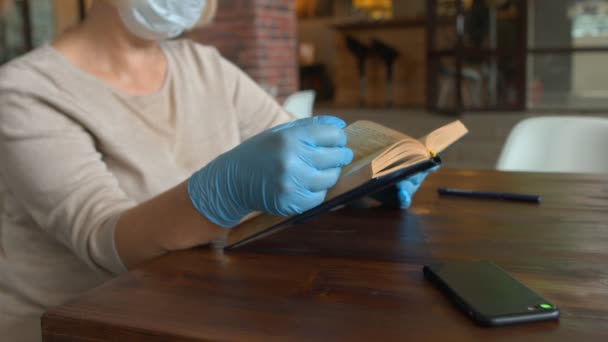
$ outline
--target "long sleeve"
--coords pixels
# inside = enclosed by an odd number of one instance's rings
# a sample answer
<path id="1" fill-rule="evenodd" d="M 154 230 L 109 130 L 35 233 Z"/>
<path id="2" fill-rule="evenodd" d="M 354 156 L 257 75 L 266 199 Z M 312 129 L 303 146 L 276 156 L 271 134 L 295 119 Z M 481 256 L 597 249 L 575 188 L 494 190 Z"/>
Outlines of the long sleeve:
<path id="1" fill-rule="evenodd" d="M 116 274 L 126 271 L 116 250 L 114 236 L 116 223 L 126 211 L 182 183 L 196 171 L 250 136 L 277 124 L 291 120 L 279 105 L 238 69 L 222 59 L 215 49 L 190 42 L 177 40 L 163 43 L 162 47 L 168 60 L 168 71 L 162 88 L 154 94 L 133 96 L 76 67 L 50 45 L 46 45 L 0 67 L 0 304 L 0 332 L 13 331 L 7 338 L 23 335 L 23 331 L 40 331 L 39 316 L 47 308 L 59 305 L 100 284 Z"/>
<path id="2" fill-rule="evenodd" d="M 134 205 L 120 188 L 116 179 L 108 170 L 101 155 L 96 149 L 94 139 L 85 129 L 50 105 L 29 95 L 4 90 L 0 95 L 0 175 L 2 183 L 11 196 L 15 197 L 38 226 L 66 246 L 91 267 L 100 272 L 117 274 L 126 271 L 116 251 L 113 237 L 115 225 L 121 213 Z"/>
<path id="3" fill-rule="evenodd" d="M 232 102 L 235 107 L 238 118 L 240 131 L 242 140 L 244 140 L 274 126 L 295 120 L 290 114 L 289 114 L 267 93 L 246 74 L 231 63 L 222 58 L 221 60 L 226 89 L 227 94 L 232 97 Z"/>

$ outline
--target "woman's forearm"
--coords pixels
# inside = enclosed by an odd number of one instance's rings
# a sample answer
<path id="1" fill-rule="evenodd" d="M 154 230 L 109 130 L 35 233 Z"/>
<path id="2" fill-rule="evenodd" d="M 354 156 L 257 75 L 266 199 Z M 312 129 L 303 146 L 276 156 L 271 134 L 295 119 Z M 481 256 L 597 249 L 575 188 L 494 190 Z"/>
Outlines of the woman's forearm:
<path id="1" fill-rule="evenodd" d="M 226 230 L 212 223 L 195 210 L 190 201 L 187 190 L 187 181 L 162 194 L 125 212 L 118 221 L 115 230 L 115 242 L 118 253 L 124 265 L 130 269 L 141 263 L 170 251 L 185 249 L 207 243 L 224 235 Z"/>
<path id="2" fill-rule="evenodd" d="M 168 251 L 188 248 L 208 242 L 223 235 L 225 231 L 222 227 L 234 227 L 253 211 L 259 211 L 278 216 L 289 216 L 311 209 L 322 203 L 328 189 L 334 186 L 338 180 L 342 168 L 353 160 L 353 152 L 346 147 L 345 121 L 329 116 L 317 116 L 281 125 L 248 139 L 236 147 L 224 153 L 193 174 L 189 181 L 125 213 L 117 224 L 115 238 L 118 252 L 124 264 L 129 268 Z M 215 196 L 210 202 L 208 194 Z"/>

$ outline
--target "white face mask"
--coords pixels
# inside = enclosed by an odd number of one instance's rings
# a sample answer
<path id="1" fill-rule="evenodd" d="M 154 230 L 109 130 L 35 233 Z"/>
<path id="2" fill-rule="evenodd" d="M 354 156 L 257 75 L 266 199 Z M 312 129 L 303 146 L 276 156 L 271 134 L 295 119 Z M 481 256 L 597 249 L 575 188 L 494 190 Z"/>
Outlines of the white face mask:
<path id="1" fill-rule="evenodd" d="M 120 16 L 125 25 L 130 32 L 143 39 L 150 40 L 160 40 L 173 38 L 181 34 L 185 30 L 194 26 L 200 18 L 206 2 L 206 0 L 122 0 L 118 7 Z"/>

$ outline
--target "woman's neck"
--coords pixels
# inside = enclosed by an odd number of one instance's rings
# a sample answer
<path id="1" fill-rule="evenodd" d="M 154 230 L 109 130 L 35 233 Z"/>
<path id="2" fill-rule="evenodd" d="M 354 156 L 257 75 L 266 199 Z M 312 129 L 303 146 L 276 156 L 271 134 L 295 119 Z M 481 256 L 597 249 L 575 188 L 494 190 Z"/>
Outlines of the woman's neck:
<path id="1" fill-rule="evenodd" d="M 91 74 L 115 87 L 135 95 L 143 95 L 158 91 L 162 86 L 167 70 L 167 62 L 158 42 L 141 39 L 128 31 L 123 23 L 116 9 L 104 2 L 95 1 L 86 20 L 72 30 L 67 32 L 51 44 L 71 62 L 84 71 Z"/>

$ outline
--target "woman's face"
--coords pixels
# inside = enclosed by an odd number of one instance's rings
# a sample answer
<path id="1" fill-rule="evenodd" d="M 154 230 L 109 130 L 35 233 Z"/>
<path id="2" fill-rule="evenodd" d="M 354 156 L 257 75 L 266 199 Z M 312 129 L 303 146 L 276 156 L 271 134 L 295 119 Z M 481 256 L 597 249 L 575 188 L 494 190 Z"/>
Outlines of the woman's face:
<path id="1" fill-rule="evenodd" d="M 145 40 L 162 40 L 176 37 L 186 30 L 195 26 L 199 20 L 206 6 L 207 0 L 102 0 L 112 4 L 115 8 L 116 7 L 121 18 L 127 29 L 133 34 Z"/>

